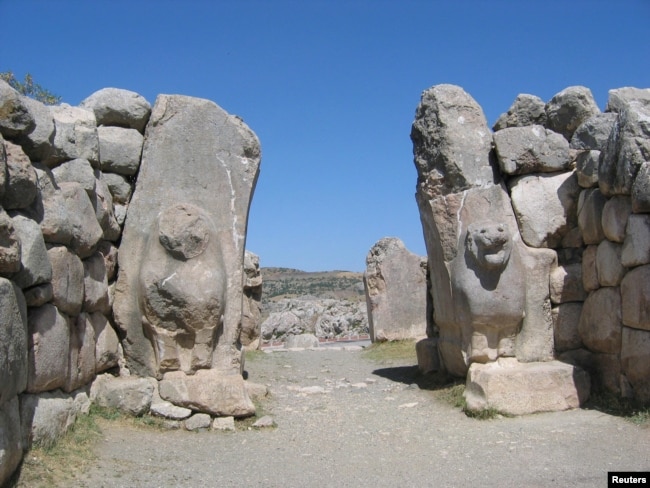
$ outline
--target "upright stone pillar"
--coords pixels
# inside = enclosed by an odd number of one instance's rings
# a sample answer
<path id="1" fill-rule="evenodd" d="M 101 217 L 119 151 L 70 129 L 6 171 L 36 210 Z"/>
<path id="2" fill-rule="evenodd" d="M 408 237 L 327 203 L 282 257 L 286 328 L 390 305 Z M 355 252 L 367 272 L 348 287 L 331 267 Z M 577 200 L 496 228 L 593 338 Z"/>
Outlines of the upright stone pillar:
<path id="1" fill-rule="evenodd" d="M 115 294 L 114 313 L 117 324 L 125 334 L 123 344 L 128 366 L 136 375 L 161 377 L 165 372 L 180 371 L 191 374 L 200 369 L 213 369 L 226 374 L 240 374 L 242 366 L 239 338 L 242 307 L 244 250 L 249 206 L 259 172 L 260 148 L 257 137 L 238 117 L 230 115 L 211 101 L 183 96 L 159 95 L 146 128 L 142 160 L 136 187 L 130 204 L 119 254 L 119 274 Z"/>

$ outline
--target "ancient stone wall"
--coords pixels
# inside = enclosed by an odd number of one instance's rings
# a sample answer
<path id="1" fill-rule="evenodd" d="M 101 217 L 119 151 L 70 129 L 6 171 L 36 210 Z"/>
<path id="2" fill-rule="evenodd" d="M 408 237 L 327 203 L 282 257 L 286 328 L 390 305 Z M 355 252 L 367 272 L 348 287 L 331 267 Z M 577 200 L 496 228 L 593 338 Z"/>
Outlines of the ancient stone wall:
<path id="1" fill-rule="evenodd" d="M 445 368 L 456 375 L 465 375 L 470 366 L 513 358 L 521 362 L 546 362 L 556 359 L 580 366 L 591 374 L 592 383 L 623 396 L 650 403 L 650 125 L 650 89 L 624 88 L 610 91 L 606 112 L 601 112 L 587 87 L 568 87 L 546 103 L 533 95 L 520 95 L 490 131 L 479 106 L 466 92 L 452 85 L 438 85 L 423 93 L 411 134 L 418 177 L 417 195 L 431 269 L 433 317 L 435 325 L 430 333 Z"/>
<path id="2" fill-rule="evenodd" d="M 4 82 L 0 84 L 0 486 L 12 474 L 32 442 L 53 443 L 90 404 L 91 398 L 100 404 L 129 396 L 131 403 L 123 408 L 141 415 L 157 400 L 157 408 L 181 419 L 193 413 L 185 405 L 219 415 L 248 415 L 254 411 L 241 379 L 239 335 L 241 327 L 244 246 L 248 209 L 258 172 L 260 153 L 256 137 L 243 123 L 207 100 L 160 96 L 154 110 L 140 94 L 112 88 L 97 91 L 78 106 L 47 106 L 20 95 Z M 118 248 L 125 243 L 122 231 L 127 220 L 145 237 L 144 247 L 136 251 L 135 280 L 143 294 L 139 300 L 152 306 L 138 313 L 154 321 L 167 305 L 187 320 L 193 320 L 192 306 L 202 309 L 203 303 L 175 302 L 165 283 L 183 277 L 175 291 L 200 287 L 206 296 L 194 294 L 214 306 L 215 315 L 196 327 L 212 331 L 188 345 L 186 340 L 178 350 L 194 350 L 192 367 L 220 368 L 234 377 L 203 379 L 226 391 L 232 403 L 217 401 L 206 407 L 198 406 L 185 385 L 186 398 L 176 400 L 177 407 L 161 401 L 155 379 L 127 377 L 131 372 L 143 376 L 159 376 L 160 351 L 154 352 L 156 341 L 138 316 L 137 325 L 114 322 L 113 307 L 118 273 Z M 140 207 L 135 217 L 126 218 L 141 167 L 143 147 L 155 178 L 166 178 L 166 184 L 148 182 L 140 199 L 161 204 L 148 213 Z M 174 134 L 217 157 L 218 164 L 189 147 L 174 143 Z M 202 122 L 195 114 L 202 111 L 215 118 L 216 125 L 196 128 L 190 124 Z M 103 374 L 90 391 L 90 382 L 107 370 L 120 371 L 122 379 Z M 175 159 L 161 170 L 159 154 L 167 152 Z M 223 201 L 197 199 L 201 194 L 220 194 Z M 172 398 L 178 383 L 169 377 L 167 387 Z M 164 143 L 170 143 L 178 153 L 169 152 Z M 190 191 L 179 195 L 175 190 L 182 187 Z M 165 273 L 162 287 L 156 277 Z M 218 175 L 207 172 L 216 165 Z"/>

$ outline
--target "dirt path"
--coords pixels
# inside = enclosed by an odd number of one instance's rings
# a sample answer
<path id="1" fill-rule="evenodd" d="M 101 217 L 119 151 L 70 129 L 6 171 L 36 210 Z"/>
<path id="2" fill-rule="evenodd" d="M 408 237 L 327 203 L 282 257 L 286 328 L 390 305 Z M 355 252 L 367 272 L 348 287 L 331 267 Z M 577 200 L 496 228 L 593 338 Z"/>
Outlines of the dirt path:
<path id="1" fill-rule="evenodd" d="M 275 429 L 228 432 L 204 432 L 133 430 L 121 427 L 108 431 L 96 450 L 99 459 L 76 486 L 85 487 L 396 487 L 591 487 L 607 486 L 607 470 L 650 470 L 650 430 L 599 412 L 585 410 L 483 421 L 472 419 L 438 399 L 430 392 L 397 380 L 413 363 L 398 362 L 381 365 L 364 358 L 359 351 L 325 349 L 316 351 L 262 353 L 246 363 L 250 381 L 267 384 L 274 395 L 264 408 L 278 423 Z"/>

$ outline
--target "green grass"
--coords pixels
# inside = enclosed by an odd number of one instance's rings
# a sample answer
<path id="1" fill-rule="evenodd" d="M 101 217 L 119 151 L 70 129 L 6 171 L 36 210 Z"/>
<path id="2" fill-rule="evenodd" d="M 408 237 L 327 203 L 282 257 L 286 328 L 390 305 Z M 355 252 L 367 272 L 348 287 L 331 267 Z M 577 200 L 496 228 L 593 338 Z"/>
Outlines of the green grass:
<path id="1" fill-rule="evenodd" d="M 408 360 L 412 360 L 417 362 L 417 359 L 414 340 L 402 340 L 398 341 L 376 342 L 365 348 L 362 354 L 364 358 L 377 362 L 390 362 Z"/>
<path id="2" fill-rule="evenodd" d="M 609 391 L 601 389 L 594 389 L 588 401 L 583 408 L 596 410 L 623 418 L 632 423 L 648 428 L 650 428 L 650 405 L 645 405 L 632 399 L 622 398 Z"/>

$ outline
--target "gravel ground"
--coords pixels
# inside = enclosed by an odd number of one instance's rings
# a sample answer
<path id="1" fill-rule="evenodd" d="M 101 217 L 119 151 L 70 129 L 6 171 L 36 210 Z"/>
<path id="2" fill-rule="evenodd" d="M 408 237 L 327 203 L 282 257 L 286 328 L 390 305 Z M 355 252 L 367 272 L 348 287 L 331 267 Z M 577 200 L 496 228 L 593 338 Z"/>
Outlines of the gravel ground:
<path id="1" fill-rule="evenodd" d="M 312 351 L 294 351 L 257 354 L 246 366 L 250 381 L 268 385 L 273 396 L 263 403 L 265 414 L 273 415 L 277 428 L 231 432 L 204 432 L 136 430 L 125 427 L 110 428 L 96 450 L 99 459 L 76 486 L 89 488 L 130 487 L 450 487 L 607 487 L 607 470 L 638 471 L 650 469 L 650 428 L 638 427 L 622 419 L 591 410 L 583 410 L 488 420 L 474 420 L 437 398 L 435 394 L 401 379 L 411 369 L 413 362 L 396 361 L 381 364 L 366 359 L 360 351 L 324 348 Z"/>

